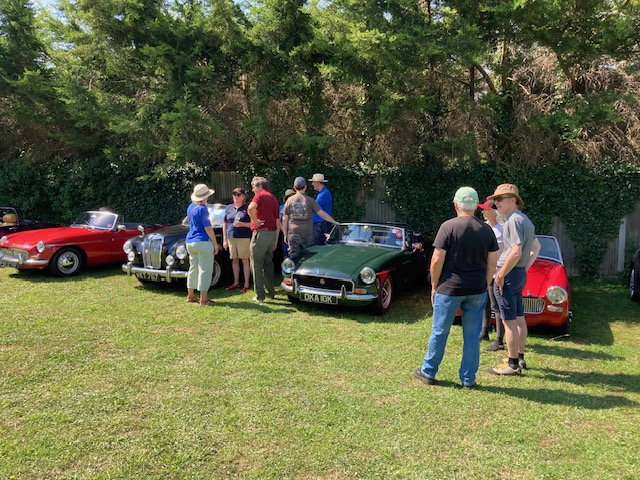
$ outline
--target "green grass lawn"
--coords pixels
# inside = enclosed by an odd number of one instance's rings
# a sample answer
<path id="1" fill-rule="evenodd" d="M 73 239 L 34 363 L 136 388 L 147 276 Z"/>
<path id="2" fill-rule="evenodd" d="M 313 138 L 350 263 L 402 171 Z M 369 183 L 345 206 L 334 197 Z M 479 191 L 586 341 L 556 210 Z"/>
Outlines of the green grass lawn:
<path id="1" fill-rule="evenodd" d="M 573 322 L 569 339 L 534 333 L 530 338 L 527 359 L 530 369 L 520 378 L 490 376 L 485 369 L 498 364 L 505 353 L 482 352 L 477 391 L 459 389 L 458 371 L 461 352 L 461 328 L 454 325 L 436 386 L 425 386 L 411 376 L 424 357 L 431 325 L 427 290 L 417 290 L 399 298 L 388 315 L 376 318 L 360 311 L 289 305 L 284 296 L 263 306 L 252 303 L 252 294 L 212 292 L 219 305 L 204 308 L 188 303 L 182 287 L 142 285 L 115 267 L 90 270 L 73 279 L 56 279 L 43 274 L 0 269 L 0 479 L 264 478 L 329 479 L 381 478 L 422 479 L 634 479 L 640 476 L 640 364 L 639 359 L 640 305 L 630 303 L 625 286 L 611 282 L 573 282 Z"/>

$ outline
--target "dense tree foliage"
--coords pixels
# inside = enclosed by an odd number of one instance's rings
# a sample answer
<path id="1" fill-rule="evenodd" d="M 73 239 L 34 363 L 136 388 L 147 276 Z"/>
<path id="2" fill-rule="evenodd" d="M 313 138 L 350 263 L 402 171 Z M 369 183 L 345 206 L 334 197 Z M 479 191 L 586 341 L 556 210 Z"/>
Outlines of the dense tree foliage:
<path id="1" fill-rule="evenodd" d="M 169 189 L 171 199 L 182 198 L 194 178 L 206 178 L 210 171 L 268 172 L 278 183 L 320 164 L 328 171 L 343 172 L 342 185 L 349 190 L 372 174 L 383 174 L 389 178 L 389 196 L 400 213 L 410 210 L 411 200 L 401 196 L 402 188 L 420 178 L 417 172 L 432 168 L 430 180 L 444 186 L 449 178 L 474 180 L 484 188 L 500 180 L 518 180 L 542 200 L 553 200 L 537 211 L 543 224 L 553 215 L 567 214 L 557 205 L 578 195 L 592 174 L 624 184 L 624 204 L 606 215 L 615 218 L 632 208 L 635 190 L 629 187 L 640 166 L 640 2 L 636 0 L 61 0 L 41 12 L 29 0 L 0 0 L 0 173 L 5 173 L 0 199 L 17 198 L 22 180 L 46 186 L 52 216 L 74 197 L 127 209 L 121 194 Z M 547 177 L 561 166 L 579 173 L 574 184 L 560 188 Z M 147 197 L 135 200 L 161 221 L 162 209 Z M 580 229 L 578 218 L 564 218 L 578 242 L 588 233 Z M 65 175 L 85 184 L 78 194 L 64 182 Z M 355 216 L 361 206 L 344 204 L 341 210 Z M 443 189 L 432 189 L 433 195 L 448 198 Z M 435 219 L 424 217 L 426 231 Z M 537 184 L 527 172 L 540 176 Z M 604 234 L 615 229 L 615 219 Z"/>

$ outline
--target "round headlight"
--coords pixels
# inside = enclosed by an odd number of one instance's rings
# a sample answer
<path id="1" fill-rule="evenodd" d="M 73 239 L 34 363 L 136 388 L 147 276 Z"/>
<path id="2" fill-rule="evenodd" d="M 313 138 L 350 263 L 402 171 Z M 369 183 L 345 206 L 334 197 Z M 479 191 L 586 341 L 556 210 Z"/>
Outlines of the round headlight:
<path id="1" fill-rule="evenodd" d="M 133 251 L 133 247 L 131 242 L 132 241 L 128 240 L 124 243 L 123 247 L 123 251 L 127 254 L 128 254 Z"/>
<path id="2" fill-rule="evenodd" d="M 7 236 L 4 236 L 0 238 L 0 245 L 1 245 L 7 242 L 8 239 Z"/>
<path id="3" fill-rule="evenodd" d="M 175 254 L 178 259 L 182 260 L 186 258 L 188 253 L 187 252 L 186 245 L 182 244 L 177 247 Z"/>
<path id="4" fill-rule="evenodd" d="M 360 273 L 360 277 L 363 282 L 368 285 L 370 285 L 374 283 L 376 279 L 376 274 L 374 270 L 372 268 L 368 267 L 364 267 L 361 271 Z"/>
<path id="5" fill-rule="evenodd" d="M 45 245 L 43 241 L 39 241 L 36 246 L 36 248 L 39 253 L 43 253 L 45 249 Z"/>
<path id="6" fill-rule="evenodd" d="M 175 262 L 175 258 L 171 255 L 167 255 L 165 260 L 167 265 L 170 266 L 172 266 Z"/>
<path id="7" fill-rule="evenodd" d="M 292 273 L 295 268 L 295 263 L 292 259 L 288 258 L 287 258 L 282 262 L 281 267 L 283 273 L 288 274 Z"/>
<path id="8" fill-rule="evenodd" d="M 135 252 L 131 251 L 129 253 L 128 251 L 127 257 L 130 262 L 133 262 L 135 259 Z"/>
<path id="9" fill-rule="evenodd" d="M 551 286 L 547 291 L 547 297 L 549 301 L 553 304 L 559 304 L 564 302 L 568 299 L 568 295 L 567 291 L 563 288 L 559 286 Z"/>

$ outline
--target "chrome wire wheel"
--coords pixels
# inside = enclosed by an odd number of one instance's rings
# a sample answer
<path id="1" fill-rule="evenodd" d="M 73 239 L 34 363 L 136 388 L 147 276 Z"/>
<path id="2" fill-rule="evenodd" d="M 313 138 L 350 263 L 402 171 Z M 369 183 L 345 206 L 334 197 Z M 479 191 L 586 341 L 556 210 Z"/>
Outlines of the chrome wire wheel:
<path id="1" fill-rule="evenodd" d="M 78 250 L 71 248 L 65 248 L 56 253 L 56 254 L 52 260 L 50 267 L 53 273 L 58 276 L 73 276 L 79 273 L 83 263 L 82 255 Z"/>

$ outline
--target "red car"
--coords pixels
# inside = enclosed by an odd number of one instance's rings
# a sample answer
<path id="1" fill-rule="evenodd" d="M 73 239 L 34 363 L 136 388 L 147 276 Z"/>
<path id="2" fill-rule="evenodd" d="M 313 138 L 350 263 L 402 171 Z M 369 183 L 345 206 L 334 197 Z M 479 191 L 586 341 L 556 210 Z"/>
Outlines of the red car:
<path id="1" fill-rule="evenodd" d="M 572 314 L 570 310 L 570 292 L 568 279 L 559 243 L 555 236 L 537 235 L 541 248 L 538 257 L 528 271 L 526 284 L 523 293 L 525 316 L 528 326 L 545 325 L 555 327 L 559 333 L 567 333 L 569 324 Z"/>
<path id="2" fill-rule="evenodd" d="M 570 292 L 568 279 L 559 243 L 555 237 L 544 235 L 536 235 L 542 247 L 538 256 L 528 271 L 526 284 L 522 292 L 525 317 L 527 326 L 547 325 L 556 329 L 557 333 L 564 334 L 568 332 L 569 323 L 572 316 L 570 309 Z M 461 316 L 462 312 L 458 309 L 457 316 Z"/>
<path id="3" fill-rule="evenodd" d="M 154 231 L 162 227 L 161 225 L 140 224 L 136 222 L 125 222 L 123 216 L 107 211 L 85 211 L 71 226 L 15 233 L 0 238 L 0 267 L 12 267 L 20 270 L 48 268 L 56 276 L 72 276 L 78 274 L 82 267 L 125 261 L 127 257 L 123 250 L 123 244 L 129 239 L 141 233 Z"/>

